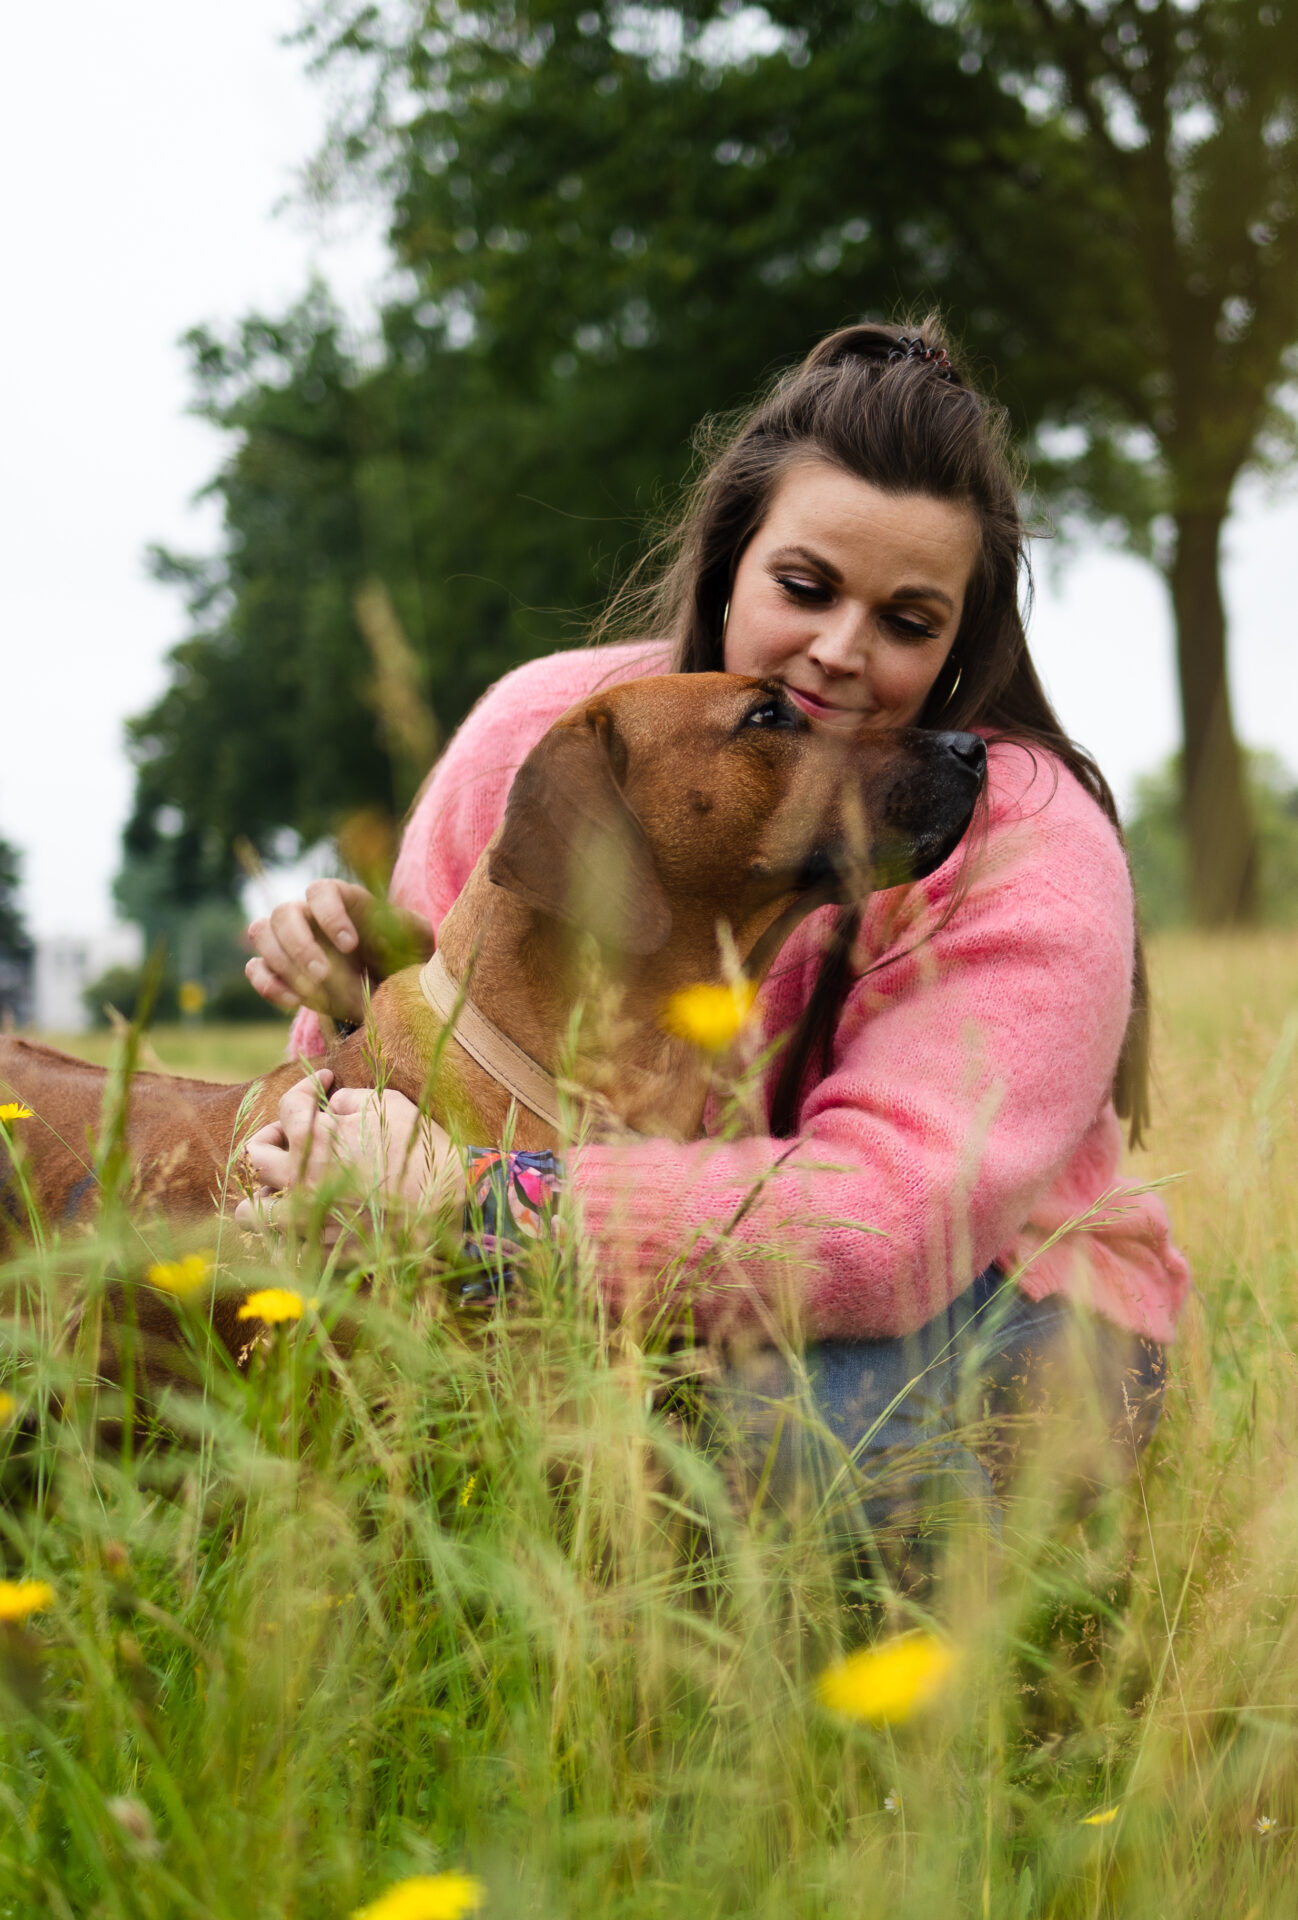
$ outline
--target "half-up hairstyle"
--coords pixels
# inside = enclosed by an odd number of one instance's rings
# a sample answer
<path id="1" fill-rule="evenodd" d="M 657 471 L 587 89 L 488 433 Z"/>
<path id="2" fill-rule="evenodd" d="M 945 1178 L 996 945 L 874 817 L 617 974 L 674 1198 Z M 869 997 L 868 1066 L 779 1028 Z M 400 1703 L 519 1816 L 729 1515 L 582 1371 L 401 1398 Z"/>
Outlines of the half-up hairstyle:
<path id="1" fill-rule="evenodd" d="M 1027 476 L 1011 445 L 1006 411 L 962 379 L 936 317 L 915 325 L 860 324 L 839 329 L 821 341 L 800 365 L 782 375 L 755 407 L 725 423 L 707 422 L 698 437 L 702 467 L 678 524 L 647 559 L 617 596 L 600 627 L 600 637 L 615 629 L 671 638 L 674 671 L 723 671 L 725 611 L 741 554 L 763 521 L 783 476 L 798 460 L 821 459 L 891 495 L 922 495 L 968 506 L 979 522 L 979 548 L 955 640 L 916 724 L 954 729 L 977 728 L 988 737 L 1045 749 L 1067 765 L 1123 838 L 1113 794 L 1094 760 L 1067 736 L 1041 685 L 1027 648 L 1019 590 L 1031 582 L 1020 498 Z M 851 982 L 851 957 L 861 909 L 844 908 L 803 1016 L 788 1043 L 772 1102 L 771 1131 L 784 1136 L 795 1130 L 799 1091 L 813 1056 L 827 1071 L 838 1010 Z M 1144 954 L 1137 928 L 1132 1009 L 1113 1086 L 1117 1111 L 1129 1121 L 1132 1145 L 1139 1143 L 1148 1120 L 1149 1021 Z"/>

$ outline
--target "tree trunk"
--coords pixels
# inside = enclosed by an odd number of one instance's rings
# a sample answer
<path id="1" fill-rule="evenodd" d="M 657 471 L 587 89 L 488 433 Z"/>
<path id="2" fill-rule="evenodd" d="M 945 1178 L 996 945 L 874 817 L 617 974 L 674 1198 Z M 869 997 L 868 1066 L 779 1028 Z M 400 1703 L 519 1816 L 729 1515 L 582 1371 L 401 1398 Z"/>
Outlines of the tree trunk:
<path id="1" fill-rule="evenodd" d="M 1184 745 L 1183 814 L 1187 840 L 1189 905 L 1195 924 L 1211 927 L 1243 924 L 1254 917 L 1257 902 L 1256 841 L 1241 752 L 1234 732 L 1226 665 L 1226 621 L 1221 592 L 1220 551 L 1225 509 L 1183 511 L 1176 516 L 1176 548 L 1170 575 L 1175 620 Z"/>

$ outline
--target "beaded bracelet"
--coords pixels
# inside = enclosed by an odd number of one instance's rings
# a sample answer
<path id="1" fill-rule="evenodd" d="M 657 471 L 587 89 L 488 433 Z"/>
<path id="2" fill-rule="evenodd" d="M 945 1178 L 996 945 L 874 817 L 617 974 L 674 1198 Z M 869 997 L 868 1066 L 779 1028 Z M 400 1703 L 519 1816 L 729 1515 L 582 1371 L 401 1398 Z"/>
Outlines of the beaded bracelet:
<path id="1" fill-rule="evenodd" d="M 487 1271 L 464 1283 L 460 1295 L 462 1303 L 491 1301 L 514 1280 L 513 1266 L 535 1243 L 557 1241 L 560 1224 L 555 1214 L 564 1176 L 562 1164 L 552 1151 L 502 1151 L 469 1146 L 466 1150 L 466 1197 L 464 1236 L 465 1252 Z"/>

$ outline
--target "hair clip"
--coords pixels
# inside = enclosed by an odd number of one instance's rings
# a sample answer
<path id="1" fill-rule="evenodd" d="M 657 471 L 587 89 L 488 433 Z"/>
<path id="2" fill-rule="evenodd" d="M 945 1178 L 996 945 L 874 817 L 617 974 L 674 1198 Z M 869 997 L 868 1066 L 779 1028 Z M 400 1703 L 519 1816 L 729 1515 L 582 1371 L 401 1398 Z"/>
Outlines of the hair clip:
<path id="1" fill-rule="evenodd" d="M 932 366 L 940 378 L 959 384 L 959 377 L 951 362 L 946 348 L 929 346 L 920 338 L 901 335 L 887 355 L 887 365 L 910 359 L 915 359 Z"/>

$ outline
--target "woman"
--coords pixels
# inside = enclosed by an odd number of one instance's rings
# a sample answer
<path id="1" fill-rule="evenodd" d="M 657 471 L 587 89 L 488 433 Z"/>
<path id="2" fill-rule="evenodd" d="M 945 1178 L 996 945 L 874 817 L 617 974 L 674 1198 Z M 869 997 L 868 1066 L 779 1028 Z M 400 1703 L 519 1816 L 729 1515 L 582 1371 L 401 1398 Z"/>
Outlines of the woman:
<path id="1" fill-rule="evenodd" d="M 979 730 L 990 743 L 986 829 L 925 882 L 876 895 L 863 911 L 819 912 L 790 940 L 758 1002 L 766 1038 L 787 1037 L 766 1082 L 770 1135 L 741 1141 L 586 1146 L 553 1176 L 577 1188 L 600 1282 L 614 1303 L 681 1288 L 683 1260 L 697 1329 L 758 1329 L 758 1350 L 743 1360 L 732 1340 L 727 1393 L 738 1424 L 760 1440 L 793 1376 L 770 1340 L 777 1300 L 795 1292 L 816 1414 L 838 1441 L 877 1467 L 901 1443 L 934 1442 L 946 1463 L 984 1488 L 983 1465 L 944 1439 L 958 1418 L 962 1376 L 996 1416 L 1056 1393 L 1065 1375 L 1091 1393 L 1094 1432 L 1121 1426 L 1138 1445 L 1152 1428 L 1163 1383 L 1163 1358 L 1189 1282 L 1159 1201 L 1120 1182 L 1120 1113 L 1137 1141 L 1146 1113 L 1146 1005 L 1129 876 L 1113 799 L 1095 764 L 1065 736 L 1031 664 L 1018 602 L 1026 545 L 1002 412 L 961 381 L 933 322 L 916 333 L 864 325 L 832 333 L 734 429 L 701 476 L 658 584 L 623 598 L 652 641 L 568 652 L 518 668 L 485 696 L 447 749 L 412 813 L 393 879 L 393 898 L 420 915 L 427 944 L 501 817 L 512 771 L 556 716 L 601 685 L 651 672 L 717 670 L 777 677 L 816 725 L 847 730 L 915 725 Z M 396 1181 L 415 1118 L 400 1096 L 340 1091 L 309 1141 L 315 1098 L 304 1084 L 249 1149 L 268 1189 L 317 1176 L 331 1152 L 358 1159 L 373 1152 L 375 1101 L 388 1102 L 389 1163 L 377 1175 Z M 316 931 L 355 957 L 365 895 L 329 881 L 253 927 L 252 984 L 286 1009 L 314 1000 L 328 967 Z M 418 1187 L 451 1164 L 444 1134 L 411 1180 Z M 333 1010 L 355 1016 L 360 970 Z M 319 1045 L 311 1015 L 293 1030 L 298 1047 Z"/>

